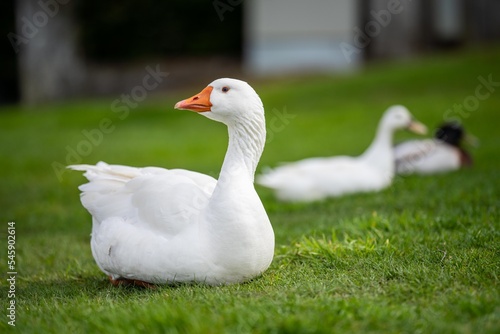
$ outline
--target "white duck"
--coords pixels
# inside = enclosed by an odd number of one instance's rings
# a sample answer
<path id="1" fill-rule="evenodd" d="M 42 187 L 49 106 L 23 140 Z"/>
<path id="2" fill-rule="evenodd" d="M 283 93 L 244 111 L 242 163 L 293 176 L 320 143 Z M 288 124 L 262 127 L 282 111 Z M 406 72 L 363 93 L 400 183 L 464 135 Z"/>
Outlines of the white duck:
<path id="1" fill-rule="evenodd" d="M 399 174 L 410 174 L 414 173 L 421 174 L 430 174 L 439 173 L 457 170 L 462 167 L 472 165 L 472 159 L 469 153 L 462 148 L 461 144 L 464 139 L 473 145 L 477 145 L 477 138 L 470 136 L 465 136 L 465 132 L 462 126 L 456 122 L 449 122 L 440 126 L 437 130 L 433 139 L 415 140 L 406 141 L 395 146 L 394 150 L 396 166 L 396 172 Z"/>
<path id="2" fill-rule="evenodd" d="M 225 78 L 215 80 L 198 94 L 175 105 L 176 109 L 191 110 L 227 125 L 229 134 L 229 143 L 218 181 L 210 176 L 186 170 L 151 167 L 139 168 L 108 164 L 101 162 L 96 165 L 71 165 L 71 169 L 83 171 L 90 182 L 80 186 L 82 204 L 91 213 L 93 222 L 91 242 L 92 253 L 100 269 L 109 276 L 112 284 L 129 283 L 148 286 L 148 283 L 199 282 L 214 285 L 243 282 L 259 275 L 267 269 L 272 260 L 274 252 L 274 233 L 266 212 L 254 188 L 254 173 L 264 147 L 266 131 L 263 105 L 257 93 L 246 82 Z"/>
<path id="3" fill-rule="evenodd" d="M 392 146 L 393 132 L 398 129 L 407 128 L 418 133 L 426 133 L 425 125 L 413 120 L 411 113 L 403 106 L 397 105 L 389 108 L 384 114 L 379 124 L 375 138 L 367 150 L 361 155 L 357 157 L 343 156 L 331 157 L 311 158 L 283 165 L 258 176 L 257 183 L 274 190 L 278 199 L 285 201 L 312 201 L 346 194 L 359 192 L 378 191 L 390 185 L 394 174 L 394 164 Z"/>

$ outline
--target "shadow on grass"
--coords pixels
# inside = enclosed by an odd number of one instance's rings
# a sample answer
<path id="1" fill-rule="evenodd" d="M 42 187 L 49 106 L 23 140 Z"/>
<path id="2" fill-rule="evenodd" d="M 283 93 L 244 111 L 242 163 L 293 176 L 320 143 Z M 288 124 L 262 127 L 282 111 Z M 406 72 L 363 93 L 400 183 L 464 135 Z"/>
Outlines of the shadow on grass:
<path id="1" fill-rule="evenodd" d="M 49 301 L 56 301 L 58 300 L 66 302 L 73 300 L 82 300 L 80 299 L 95 300 L 110 299 L 119 300 L 125 298 L 141 298 L 141 296 L 150 296 L 153 294 L 162 294 L 167 290 L 176 289 L 182 285 L 158 285 L 153 289 L 134 286 L 113 286 L 106 276 L 100 276 L 90 276 L 58 278 L 46 280 L 41 280 L 35 279 L 19 282 L 16 288 L 16 293 L 19 303 L 26 302 L 37 304 L 43 304 Z"/>
<path id="2" fill-rule="evenodd" d="M 20 305 L 24 304 L 28 307 L 31 304 L 43 305 L 43 304 L 60 302 L 64 303 L 79 302 L 85 300 L 88 302 L 125 302 L 131 299 L 148 299 L 154 296 L 165 297 L 171 293 L 176 296 L 178 292 L 182 294 L 192 295 L 195 291 L 210 290 L 215 290 L 226 287 L 230 290 L 235 289 L 239 290 L 243 287 L 251 288 L 255 282 L 259 288 L 265 280 L 262 276 L 256 278 L 235 287 L 234 285 L 214 287 L 201 283 L 184 283 L 162 284 L 154 285 L 154 288 L 148 288 L 132 285 L 124 285 L 114 286 L 105 275 L 100 275 L 88 274 L 90 275 L 70 276 L 58 278 L 44 279 L 37 277 L 22 280 L 17 282 L 16 291 L 17 300 Z M 5 288 L 5 292 L 1 292 L 6 294 L 8 289 Z"/>

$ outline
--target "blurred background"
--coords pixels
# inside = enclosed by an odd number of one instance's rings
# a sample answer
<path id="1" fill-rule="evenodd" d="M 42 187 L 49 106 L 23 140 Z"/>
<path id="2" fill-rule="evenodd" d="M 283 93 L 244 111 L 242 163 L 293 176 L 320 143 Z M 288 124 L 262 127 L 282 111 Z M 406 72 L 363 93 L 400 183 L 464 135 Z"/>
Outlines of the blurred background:
<path id="1" fill-rule="evenodd" d="M 224 76 L 264 78 L 268 77 L 314 73 L 355 73 L 371 62 L 416 58 L 424 54 L 462 48 L 473 45 L 500 41 L 500 0 L 308 0 L 171 0 L 167 2 L 158 0 L 131 1 L 73 0 L 8 0 L 1 3 L 0 20 L 2 34 L 0 72 L 0 104 L 12 104 L 35 105 L 73 98 L 108 96 L 129 91 L 142 80 L 147 66 L 169 73 L 159 89 L 165 93 L 194 83 L 198 86 L 215 78 Z"/>

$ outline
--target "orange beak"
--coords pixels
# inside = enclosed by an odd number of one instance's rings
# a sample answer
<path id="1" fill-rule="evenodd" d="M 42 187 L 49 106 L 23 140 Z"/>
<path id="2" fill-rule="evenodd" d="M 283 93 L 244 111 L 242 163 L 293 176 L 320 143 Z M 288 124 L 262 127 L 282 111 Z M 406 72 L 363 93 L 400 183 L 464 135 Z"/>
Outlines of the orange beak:
<path id="1" fill-rule="evenodd" d="M 207 87 L 197 94 L 187 99 L 180 101 L 175 104 L 175 109 L 184 110 L 188 110 L 198 112 L 205 112 L 211 110 L 212 104 L 210 101 L 210 97 L 213 87 L 208 85 Z"/>

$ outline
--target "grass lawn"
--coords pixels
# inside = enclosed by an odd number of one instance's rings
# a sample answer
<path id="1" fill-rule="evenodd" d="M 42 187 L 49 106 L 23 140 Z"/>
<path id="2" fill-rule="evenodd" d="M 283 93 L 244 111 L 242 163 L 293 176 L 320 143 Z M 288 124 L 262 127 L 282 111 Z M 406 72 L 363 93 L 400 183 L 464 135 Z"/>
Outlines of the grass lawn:
<path id="1" fill-rule="evenodd" d="M 268 126 L 268 142 L 258 169 L 307 157 L 361 153 L 372 140 L 377 122 L 386 107 L 393 104 L 405 104 L 419 120 L 433 128 L 447 118 L 460 118 L 469 132 L 480 138 L 481 146 L 471 150 L 476 163 L 473 168 L 443 175 L 398 177 L 390 188 L 379 193 L 355 195 L 308 204 L 287 204 L 276 202 L 269 190 L 257 187 L 277 234 L 275 258 L 268 272 L 246 284 L 217 287 L 197 285 L 164 286 L 152 291 L 138 288 L 112 287 L 93 261 L 89 245 L 90 217 L 80 204 L 77 186 L 85 180 L 80 173 L 60 170 L 60 166 L 75 162 L 94 163 L 100 161 L 137 166 L 179 167 L 217 175 L 227 146 L 226 127 L 190 112 L 173 110 L 174 103 L 199 91 L 205 82 L 184 93 L 148 98 L 127 115 L 111 112 L 113 98 L 66 103 L 24 110 L 17 106 L 0 109 L 0 210 L 1 223 L 1 332 L 14 329 L 7 324 L 8 291 L 7 245 L 8 221 L 15 221 L 16 249 L 16 331 L 24 333 L 132 333 L 138 331 L 157 333 L 500 333 L 500 69 L 500 47 L 430 57 L 416 61 L 373 66 L 353 76 L 327 76 L 251 82 L 264 101 Z M 406 133 L 397 133 L 396 140 L 416 137 Z"/>

